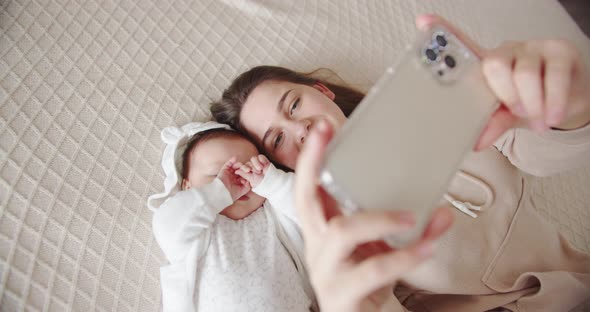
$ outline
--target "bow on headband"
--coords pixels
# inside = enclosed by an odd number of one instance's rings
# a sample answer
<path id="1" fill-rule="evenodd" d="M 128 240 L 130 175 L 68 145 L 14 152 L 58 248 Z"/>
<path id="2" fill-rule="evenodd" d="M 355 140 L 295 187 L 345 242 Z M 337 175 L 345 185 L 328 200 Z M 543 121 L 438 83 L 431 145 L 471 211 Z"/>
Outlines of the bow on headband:
<path id="1" fill-rule="evenodd" d="M 170 196 L 181 190 L 180 180 L 179 182 L 180 171 L 182 164 L 182 155 L 189 139 L 197 133 L 213 129 L 232 129 L 227 125 L 211 121 L 206 123 L 196 122 L 188 123 L 180 128 L 174 127 L 166 127 L 161 132 L 161 139 L 166 145 L 163 154 L 161 164 L 165 174 L 164 187 L 164 192 L 155 194 L 148 197 L 147 205 L 150 210 L 154 211 Z"/>

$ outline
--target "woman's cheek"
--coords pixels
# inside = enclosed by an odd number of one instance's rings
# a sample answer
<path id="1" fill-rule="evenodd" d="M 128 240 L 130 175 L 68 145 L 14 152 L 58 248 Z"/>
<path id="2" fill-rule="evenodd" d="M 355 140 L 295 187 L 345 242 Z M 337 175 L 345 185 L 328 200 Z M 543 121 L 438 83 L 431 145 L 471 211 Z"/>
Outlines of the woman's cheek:
<path id="1" fill-rule="evenodd" d="M 294 169 L 296 164 L 297 159 L 299 154 L 299 150 L 296 148 L 290 148 L 289 150 L 285 150 L 277 157 L 279 162 L 285 166 Z"/>

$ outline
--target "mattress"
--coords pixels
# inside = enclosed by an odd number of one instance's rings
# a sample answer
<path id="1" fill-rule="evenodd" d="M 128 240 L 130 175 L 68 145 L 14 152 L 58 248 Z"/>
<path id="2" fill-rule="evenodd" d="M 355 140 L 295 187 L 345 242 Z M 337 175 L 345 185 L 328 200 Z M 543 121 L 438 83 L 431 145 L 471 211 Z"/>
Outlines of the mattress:
<path id="1" fill-rule="evenodd" d="M 235 75 L 256 64 L 277 64 L 305 71 L 321 67 L 333 69 L 346 81 L 365 90 L 375 81 L 386 66 L 392 64 L 415 35 L 412 18 L 418 13 L 436 12 L 455 22 L 485 46 L 493 46 L 505 39 L 556 37 L 571 39 L 579 46 L 590 65 L 590 43 L 557 2 L 550 0 L 355 1 L 351 0 L 300 1 L 174 0 L 168 1 L 116 0 L 0 0 L 0 311 L 63 311 L 67 310 L 132 311 L 155 311 L 160 309 L 159 266 L 164 264 L 164 258 L 151 233 L 151 213 L 145 205 L 147 196 L 162 190 L 163 173 L 159 166 L 163 146 L 158 135 L 162 127 L 211 118 L 207 108 Z M 589 167 L 536 181 L 535 192 L 543 199 L 536 204 L 542 214 L 558 226 L 572 243 L 582 250 L 590 251 L 590 171 Z"/>

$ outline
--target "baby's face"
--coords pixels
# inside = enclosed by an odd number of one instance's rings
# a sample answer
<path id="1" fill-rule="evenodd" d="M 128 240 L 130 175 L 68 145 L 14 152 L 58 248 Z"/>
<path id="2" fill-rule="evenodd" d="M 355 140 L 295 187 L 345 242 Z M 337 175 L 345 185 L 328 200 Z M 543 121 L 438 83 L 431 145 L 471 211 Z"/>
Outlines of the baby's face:
<path id="1" fill-rule="evenodd" d="M 191 188 L 198 188 L 212 182 L 218 174 L 223 165 L 230 159 L 235 156 L 239 162 L 244 163 L 248 162 L 251 157 L 258 155 L 257 147 L 245 138 L 231 137 L 219 137 L 208 139 L 197 144 L 190 156 L 190 162 L 188 176 L 188 183 Z M 241 219 L 253 212 L 262 205 L 264 198 L 251 191 L 244 196 L 222 211 L 222 214 L 232 219 Z"/>

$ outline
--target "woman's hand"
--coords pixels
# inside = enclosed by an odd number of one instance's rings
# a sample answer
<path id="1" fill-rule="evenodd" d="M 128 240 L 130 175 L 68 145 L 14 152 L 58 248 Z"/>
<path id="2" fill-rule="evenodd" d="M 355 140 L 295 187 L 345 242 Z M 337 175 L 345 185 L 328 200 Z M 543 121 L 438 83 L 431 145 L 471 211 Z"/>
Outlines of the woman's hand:
<path id="1" fill-rule="evenodd" d="M 410 228 L 414 223 L 413 214 L 408 212 L 362 212 L 348 216 L 341 215 L 336 203 L 318 184 L 319 168 L 327 144 L 333 135 L 333 131 L 327 122 L 321 120 L 312 130 L 299 157 L 296 170 L 296 205 L 301 221 L 305 245 L 305 256 L 312 285 L 316 293 L 322 311 L 378 311 L 387 302 L 398 302 L 393 296 L 393 286 L 403 274 L 413 269 L 433 253 L 432 240 L 436 239 L 449 228 L 453 216 L 449 209 L 438 209 L 433 216 L 422 238 L 414 244 L 403 249 L 393 250 L 382 241 L 376 241 L 386 236 Z"/>
<path id="2" fill-rule="evenodd" d="M 483 73 L 491 90 L 503 104 L 494 114 L 480 138 L 476 151 L 492 144 L 507 130 L 514 127 L 525 126 L 539 132 L 552 128 L 570 130 L 582 127 L 590 123 L 590 78 L 577 48 L 570 42 L 563 40 L 534 40 L 519 42 L 507 42 L 495 49 L 485 50 L 439 16 L 433 15 L 421 15 L 416 20 L 417 28 L 427 29 L 434 24 L 442 24 L 449 29 L 481 57 Z"/>

